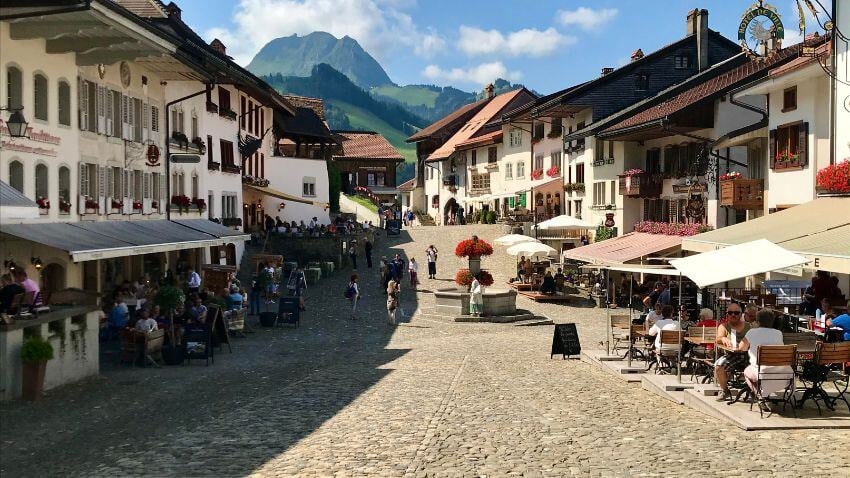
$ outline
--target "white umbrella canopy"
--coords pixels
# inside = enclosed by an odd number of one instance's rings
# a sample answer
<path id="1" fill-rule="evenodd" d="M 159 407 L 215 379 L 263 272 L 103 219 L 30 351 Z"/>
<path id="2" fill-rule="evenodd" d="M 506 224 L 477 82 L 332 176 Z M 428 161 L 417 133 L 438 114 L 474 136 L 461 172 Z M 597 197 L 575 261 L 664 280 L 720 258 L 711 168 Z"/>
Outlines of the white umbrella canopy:
<path id="1" fill-rule="evenodd" d="M 513 256 L 524 256 L 534 258 L 540 257 L 557 256 L 557 251 L 553 248 L 547 245 L 537 242 L 525 242 L 523 243 L 516 244 L 507 248 L 507 254 Z"/>
<path id="2" fill-rule="evenodd" d="M 595 229 L 598 225 L 567 215 L 561 215 L 539 223 L 537 227 L 544 230 L 557 228 L 558 229 Z"/>
<path id="3" fill-rule="evenodd" d="M 499 245 L 510 246 L 521 243 L 530 242 L 540 242 L 538 239 L 528 236 L 520 234 L 509 234 L 504 236 L 497 238 L 494 242 Z"/>

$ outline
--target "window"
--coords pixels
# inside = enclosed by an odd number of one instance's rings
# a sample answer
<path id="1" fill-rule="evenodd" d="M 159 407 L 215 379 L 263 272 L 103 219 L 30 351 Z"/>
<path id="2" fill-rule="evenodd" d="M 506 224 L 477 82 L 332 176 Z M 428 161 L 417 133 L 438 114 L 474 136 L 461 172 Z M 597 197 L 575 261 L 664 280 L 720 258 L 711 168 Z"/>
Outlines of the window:
<path id="1" fill-rule="evenodd" d="M 544 167 L 544 156 L 541 154 L 535 155 L 533 171 L 534 170 L 542 170 Z"/>
<path id="2" fill-rule="evenodd" d="M 684 143 L 680 145 L 671 145 L 664 149 L 664 175 L 673 178 L 680 178 L 688 175 L 691 164 L 696 164 L 699 147 L 696 143 Z"/>
<path id="3" fill-rule="evenodd" d="M 60 125 L 70 126 L 71 124 L 70 97 L 71 93 L 69 83 L 65 81 L 59 81 L 58 86 L 58 121 Z"/>
<path id="4" fill-rule="evenodd" d="M 593 206 L 602 206 L 607 204 L 606 189 L 606 181 L 598 181 L 593 183 Z"/>
<path id="5" fill-rule="evenodd" d="M 59 182 L 58 187 L 59 197 L 60 201 L 62 200 L 66 201 L 70 201 L 70 169 L 64 165 L 59 168 Z"/>
<path id="6" fill-rule="evenodd" d="M 774 130 L 770 131 L 770 153 L 772 157 L 772 168 L 777 169 L 797 168 L 806 166 L 808 157 L 808 135 L 809 127 L 807 122 L 800 122 L 781 126 Z"/>
<path id="7" fill-rule="evenodd" d="M 132 132 L 132 139 L 137 142 L 143 142 L 143 131 L 142 122 L 143 108 L 141 99 L 134 98 L 132 101 L 132 114 L 131 118 Z"/>
<path id="8" fill-rule="evenodd" d="M 253 133 L 254 127 L 254 117 L 253 113 L 254 105 L 253 101 L 248 100 L 248 110 L 241 114 L 247 115 L 248 124 L 247 127 L 247 131 Z"/>
<path id="9" fill-rule="evenodd" d="M 24 192 L 24 175 L 23 166 L 21 162 L 17 161 L 12 161 L 9 165 L 9 184 L 15 189 L 22 193 Z"/>
<path id="10" fill-rule="evenodd" d="M 48 82 L 46 77 L 41 74 L 35 74 L 33 82 L 34 86 L 33 92 L 34 98 L 34 117 L 39 120 L 48 121 Z"/>
<path id="11" fill-rule="evenodd" d="M 656 148 L 654 149 L 646 150 L 646 156 L 645 171 L 649 174 L 660 174 L 661 170 L 660 149 Z"/>
<path id="12" fill-rule="evenodd" d="M 244 130 L 246 129 L 246 114 L 245 116 L 246 108 L 246 99 L 245 97 L 240 95 L 240 115 L 241 113 L 240 122 L 240 128 Z"/>
<path id="13" fill-rule="evenodd" d="M 192 177 L 191 194 L 192 192 L 191 197 L 196 199 L 200 198 L 199 183 L 199 177 L 197 174 L 193 174 Z"/>
<path id="14" fill-rule="evenodd" d="M 35 198 L 40 198 L 41 197 L 49 199 L 48 182 L 48 169 L 46 165 L 42 164 L 38 164 L 35 168 Z"/>
<path id="15" fill-rule="evenodd" d="M 471 190 L 476 191 L 489 191 L 490 185 L 490 174 L 488 173 L 478 174 L 480 173 L 473 173 L 471 176 Z"/>
<path id="16" fill-rule="evenodd" d="M 213 191 L 208 191 L 207 206 L 208 215 L 208 219 L 212 219 L 216 216 L 214 216 L 214 212 L 215 196 Z"/>
<path id="17" fill-rule="evenodd" d="M 549 138 L 553 138 L 561 136 L 563 132 L 563 126 L 561 117 L 560 118 L 553 119 L 550 129 Z"/>
<path id="18" fill-rule="evenodd" d="M 473 150 L 475 149 L 471 150 L 471 165 L 474 166 L 477 164 L 477 150 Z"/>
<path id="19" fill-rule="evenodd" d="M 80 170 L 79 177 L 80 195 L 92 198 L 96 197 L 98 194 L 98 166 L 94 164 L 84 163 L 79 164 Z"/>
<path id="20" fill-rule="evenodd" d="M 496 163 L 497 161 L 497 148 L 495 147 L 489 147 L 488 150 L 488 163 Z"/>
<path id="21" fill-rule="evenodd" d="M 610 196 L 610 200 L 609 204 L 613 204 L 612 205 L 616 204 L 616 200 L 618 195 L 618 183 L 615 179 L 610 182 L 610 189 L 609 187 Z"/>
<path id="22" fill-rule="evenodd" d="M 23 93 L 22 71 L 18 68 L 13 66 L 7 66 L 7 90 L 6 106 L 10 109 L 19 109 L 23 107 L 22 99 Z"/>
<path id="23" fill-rule="evenodd" d="M 316 192 L 315 188 L 316 184 L 316 179 L 313 177 L 304 177 L 302 181 L 302 197 L 316 197 Z"/>
<path id="24" fill-rule="evenodd" d="M 193 110 L 191 121 L 191 139 L 198 138 L 200 138 L 199 133 L 198 123 L 198 119 L 197 115 Z"/>
<path id="25" fill-rule="evenodd" d="M 97 132 L 97 124 L 96 99 L 98 92 L 96 83 L 80 80 L 78 90 L 78 100 L 79 130 L 84 131 Z"/>
<path id="26" fill-rule="evenodd" d="M 107 127 L 107 134 L 114 136 L 121 136 L 122 114 L 122 94 L 117 91 L 110 91 L 111 99 L 111 120 Z"/>
<path id="27" fill-rule="evenodd" d="M 690 56 L 686 55 L 676 55 L 675 58 L 675 69 L 687 69 L 691 67 L 691 60 Z"/>
<path id="28" fill-rule="evenodd" d="M 519 179 L 524 179 L 525 175 L 525 163 L 524 161 L 520 161 L 516 163 L 516 178 Z"/>
<path id="29" fill-rule="evenodd" d="M 111 167 L 110 182 L 109 186 L 111 197 L 116 199 L 120 198 L 124 196 L 123 189 L 122 181 L 123 177 L 123 172 L 122 168 L 118 167 Z"/>
<path id="30" fill-rule="evenodd" d="M 233 149 L 233 143 L 222 139 L 220 141 L 220 149 L 221 155 L 220 154 L 221 165 L 226 166 L 235 167 Z"/>
<path id="31" fill-rule="evenodd" d="M 541 122 L 534 124 L 534 140 L 538 140 L 543 138 L 544 134 L 545 123 Z"/>
<path id="32" fill-rule="evenodd" d="M 645 91 L 649 89 L 649 74 L 642 73 L 635 76 L 635 89 L 641 91 Z"/>
<path id="33" fill-rule="evenodd" d="M 230 98 L 230 92 L 225 88 L 220 86 L 218 89 L 219 97 L 219 111 L 223 110 L 227 111 L 231 111 Z"/>
<path id="34" fill-rule="evenodd" d="M 214 163 L 214 158 L 213 149 L 212 145 L 213 139 L 211 135 L 207 135 L 207 139 L 206 142 L 207 148 L 208 164 L 211 165 Z M 218 169 L 217 165 L 215 169 Z"/>
<path id="35" fill-rule="evenodd" d="M 509 147 L 522 147 L 522 130 L 518 128 L 512 128 L 509 133 Z"/>
<path id="36" fill-rule="evenodd" d="M 136 171 L 132 171 L 133 185 L 133 192 L 132 196 L 135 201 L 142 201 L 144 192 L 143 185 L 143 172 L 139 170 L 134 170 Z"/>
<path id="37" fill-rule="evenodd" d="M 796 86 L 783 90 L 783 105 L 782 112 L 786 112 L 794 110 L 797 108 L 797 90 Z"/>
<path id="38" fill-rule="evenodd" d="M 585 182 L 584 175 L 584 163 L 581 163 L 576 165 L 576 183 L 583 183 Z"/>
<path id="39" fill-rule="evenodd" d="M 505 179 L 512 179 L 513 175 L 513 164 L 508 162 L 505 166 Z"/>
<path id="40" fill-rule="evenodd" d="M 597 139 L 596 144 L 595 153 L 596 165 L 603 164 L 609 164 L 609 160 L 613 160 L 614 154 L 613 150 L 614 148 L 614 141 L 606 141 Z"/>
<path id="41" fill-rule="evenodd" d="M 555 151 L 550 154 L 550 168 L 556 168 L 559 172 L 561 168 L 561 162 L 562 152 L 560 151 Z"/>
<path id="42" fill-rule="evenodd" d="M 160 173 L 152 173 L 152 179 L 151 177 L 152 187 L 152 192 L 151 196 L 154 201 L 159 201 L 161 198 L 160 194 L 162 186 L 162 181 Z"/>

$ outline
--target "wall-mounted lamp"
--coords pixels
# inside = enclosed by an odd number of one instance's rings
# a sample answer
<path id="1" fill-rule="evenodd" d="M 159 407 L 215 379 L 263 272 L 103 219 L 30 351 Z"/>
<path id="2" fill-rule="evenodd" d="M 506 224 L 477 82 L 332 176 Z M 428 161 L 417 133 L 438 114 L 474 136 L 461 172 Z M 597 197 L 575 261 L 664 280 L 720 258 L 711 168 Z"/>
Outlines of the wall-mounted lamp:
<path id="1" fill-rule="evenodd" d="M 43 267 L 43 263 L 40 257 L 31 257 L 31 263 L 39 272 Z"/>

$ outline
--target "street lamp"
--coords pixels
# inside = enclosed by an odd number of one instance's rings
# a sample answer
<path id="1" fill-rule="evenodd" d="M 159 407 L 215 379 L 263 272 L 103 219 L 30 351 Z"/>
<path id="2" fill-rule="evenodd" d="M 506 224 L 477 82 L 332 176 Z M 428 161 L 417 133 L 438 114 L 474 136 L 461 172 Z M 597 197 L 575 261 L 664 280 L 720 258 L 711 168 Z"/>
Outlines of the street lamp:
<path id="1" fill-rule="evenodd" d="M 9 118 L 6 123 L 10 137 L 17 138 L 26 137 L 28 123 L 21 112 L 22 108 L 0 108 L 0 111 L 4 110 L 11 111 Z"/>

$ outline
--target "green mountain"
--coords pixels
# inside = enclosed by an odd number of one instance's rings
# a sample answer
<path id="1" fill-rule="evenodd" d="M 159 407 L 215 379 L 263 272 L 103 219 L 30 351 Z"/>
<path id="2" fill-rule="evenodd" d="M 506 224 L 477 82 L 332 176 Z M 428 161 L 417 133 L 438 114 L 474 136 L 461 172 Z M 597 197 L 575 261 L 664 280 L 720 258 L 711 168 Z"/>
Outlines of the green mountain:
<path id="1" fill-rule="evenodd" d="M 357 85 L 367 90 L 373 87 L 388 86 L 394 85 L 386 72 L 376 60 L 360 46 L 357 41 L 347 36 L 339 39 L 326 32 L 314 32 L 302 37 L 296 35 L 278 38 L 267 43 L 255 56 L 247 66 L 248 70 L 258 75 L 280 74 L 284 76 L 294 76 L 309 77 L 316 65 L 324 63 L 329 65 L 346 76 Z"/>

